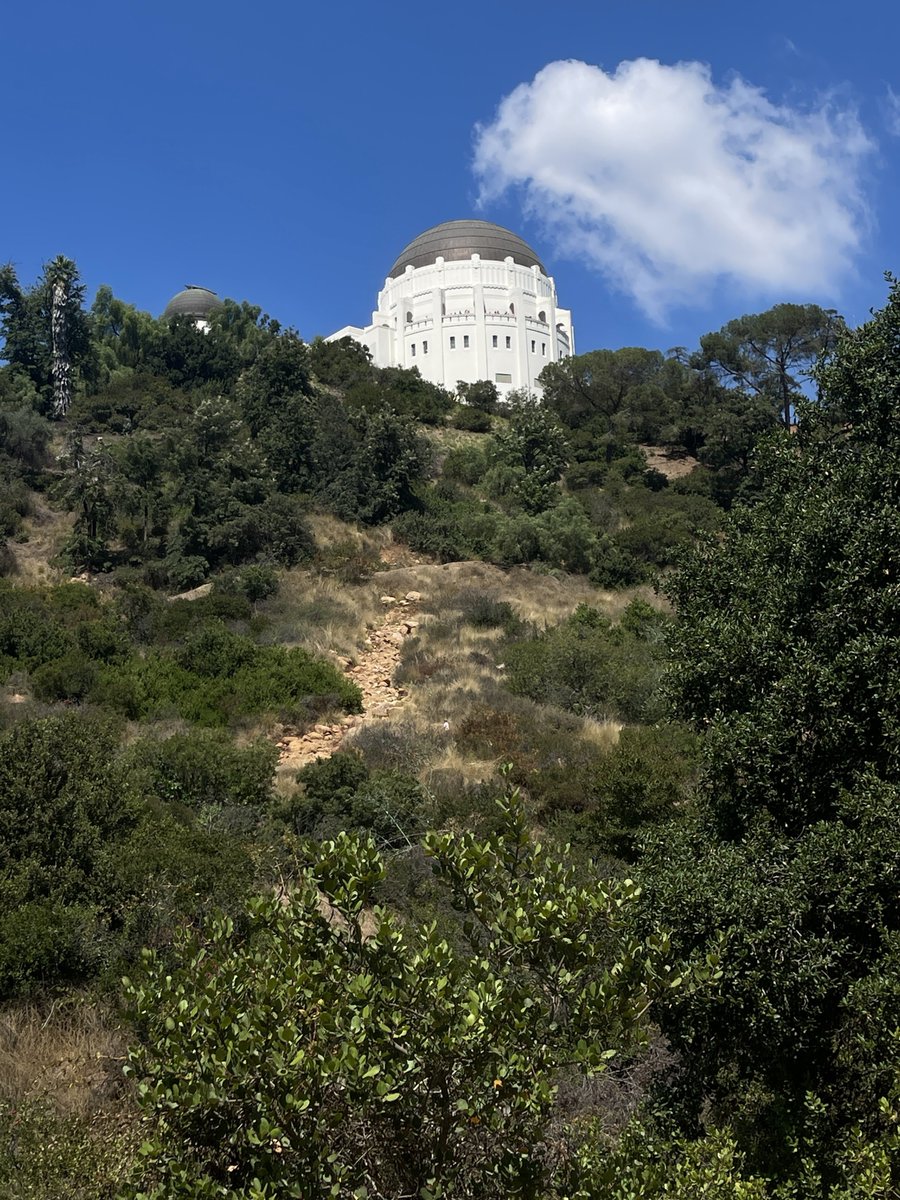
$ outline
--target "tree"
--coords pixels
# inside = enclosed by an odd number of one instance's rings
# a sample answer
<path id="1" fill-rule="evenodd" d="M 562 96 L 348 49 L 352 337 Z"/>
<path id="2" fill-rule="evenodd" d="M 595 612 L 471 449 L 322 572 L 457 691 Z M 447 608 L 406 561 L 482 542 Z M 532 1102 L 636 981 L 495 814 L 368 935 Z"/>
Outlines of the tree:
<path id="1" fill-rule="evenodd" d="M 117 508 L 127 515 L 137 519 L 141 551 L 146 554 L 155 527 L 164 523 L 168 508 L 164 493 L 165 477 L 164 473 L 165 455 L 163 446 L 158 441 L 139 433 L 131 436 L 116 451 L 116 476 L 114 482 L 114 497 Z"/>
<path id="2" fill-rule="evenodd" d="M 457 384 L 456 393 L 460 403 L 468 405 L 487 414 L 492 414 L 496 412 L 499 404 L 499 395 L 495 383 L 489 380 L 482 380 L 470 383 L 460 380 Z"/>
<path id="3" fill-rule="evenodd" d="M 312 372 L 320 383 L 345 390 L 354 384 L 371 380 L 377 369 L 372 366 L 370 350 L 349 336 L 333 341 L 326 341 L 321 337 L 315 337 L 309 346 L 309 355 Z"/>
<path id="4" fill-rule="evenodd" d="M 58 419 L 67 415 L 72 396 L 72 361 L 69 341 L 70 309 L 74 300 L 80 310 L 85 289 L 77 283 L 77 271 L 74 261 L 58 255 L 46 268 L 46 278 L 50 288 L 51 302 L 51 343 L 52 347 L 51 370 L 53 393 L 52 415 Z"/>
<path id="5" fill-rule="evenodd" d="M 678 613 L 672 645 L 671 689 L 677 712 L 702 735 L 704 770 L 702 800 L 696 821 L 653 842 L 642 872 L 649 924 L 668 923 L 680 954 L 705 950 L 718 930 L 727 930 L 720 989 L 671 1007 L 662 1025 L 681 1058 L 690 1111 L 731 1115 L 745 1145 L 766 1172 L 781 1172 L 802 1126 L 809 1092 L 819 1095 L 825 1114 L 812 1156 L 826 1162 L 840 1132 L 857 1122 L 871 1130 L 900 1063 L 894 1029 L 900 1026 L 900 993 L 894 985 L 900 917 L 895 898 L 900 888 L 900 608 L 896 547 L 900 533 L 900 430 L 895 416 L 900 377 L 900 287 L 894 283 L 887 306 L 866 325 L 841 335 L 831 362 L 817 370 L 820 400 L 803 404 L 796 436 L 780 430 L 763 447 L 759 474 L 765 485 L 753 507 L 735 507 L 722 540 L 703 543 L 671 585 Z"/>
<path id="6" fill-rule="evenodd" d="M 75 262 L 62 256 L 58 256 L 45 266 L 42 276 L 33 287 L 24 290 L 19 284 L 14 268 L 8 263 L 0 272 L 0 332 L 5 340 L 4 355 L 10 365 L 30 378 L 52 416 L 59 418 L 67 414 L 77 372 L 89 365 L 92 352 L 90 320 L 83 308 L 84 285 L 80 282 Z"/>
<path id="7" fill-rule="evenodd" d="M 508 423 L 495 437 L 489 453 L 493 463 L 494 487 L 500 494 L 507 493 L 527 511 L 538 512 L 547 507 L 558 490 L 558 482 L 566 463 L 567 444 L 564 433 L 554 414 L 533 400 L 522 399 L 510 406 Z"/>
<path id="8" fill-rule="evenodd" d="M 62 555 L 75 570 L 101 570 L 109 567 L 109 539 L 115 528 L 114 480 L 115 476 L 115 462 L 108 449 L 99 438 L 96 446 L 85 447 L 80 431 L 75 429 L 69 438 L 65 460 L 68 470 L 60 482 L 58 490 L 69 509 L 75 512 L 75 520 L 72 531 L 63 548 Z"/>
<path id="9" fill-rule="evenodd" d="M 261 898 L 252 904 L 245 933 L 224 918 L 184 945 L 173 967 L 148 954 L 144 976 L 126 984 L 144 1037 L 130 1057 L 142 1104 L 155 1123 L 139 1195 L 146 1197 L 330 1197 L 546 1196 L 557 1166 L 546 1139 L 560 1069 L 591 1075 L 645 1036 L 649 994 L 670 977 L 662 962 L 664 938 L 643 944 L 621 942 L 622 914 L 633 904 L 633 885 L 578 884 L 572 870 L 532 844 L 521 799 L 513 792 L 502 804 L 503 832 L 481 843 L 473 835 L 429 835 L 426 849 L 468 920 L 469 946 L 456 950 L 429 925 L 402 924 L 373 904 L 385 868 L 372 842 L 341 834 L 315 851 L 309 870 L 285 896 Z"/>
<path id="10" fill-rule="evenodd" d="M 544 389 L 544 402 L 568 427 L 577 428 L 586 425 L 606 433 L 617 426 L 644 440 L 670 440 L 671 428 L 690 380 L 691 372 L 676 359 L 665 357 L 658 351 L 630 347 L 617 350 L 600 350 L 548 364 L 541 373 L 540 381 Z"/>
<path id="11" fill-rule="evenodd" d="M 710 333 L 701 338 L 701 349 L 690 361 L 697 367 L 711 367 L 721 376 L 754 393 L 764 397 L 778 409 L 783 423 L 788 427 L 792 421 L 792 411 L 803 395 L 798 376 L 807 375 L 818 359 L 832 350 L 844 326 L 842 318 L 833 310 L 825 310 L 816 305 L 779 304 L 763 313 L 746 315 L 730 322 L 717 332 Z"/>

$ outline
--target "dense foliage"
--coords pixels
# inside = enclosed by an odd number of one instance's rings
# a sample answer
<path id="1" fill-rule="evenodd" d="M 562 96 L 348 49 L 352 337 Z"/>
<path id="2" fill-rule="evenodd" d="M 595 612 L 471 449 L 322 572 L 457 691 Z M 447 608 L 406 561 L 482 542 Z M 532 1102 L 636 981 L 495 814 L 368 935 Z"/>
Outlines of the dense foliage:
<path id="1" fill-rule="evenodd" d="M 483 1196 L 545 1195 L 563 1165 L 545 1137 L 560 1068 L 592 1075 L 646 1034 L 645 1013 L 650 993 L 668 981 L 662 940 L 643 945 L 622 939 L 624 911 L 633 902 L 632 884 L 579 886 L 572 871 L 530 843 L 524 809 L 514 793 L 505 800 L 503 833 L 481 844 L 472 835 L 429 837 L 426 849 L 470 923 L 468 945 L 456 951 L 431 926 L 402 925 L 372 904 L 384 867 L 372 843 L 342 835 L 316 849 L 309 873 L 287 897 L 254 901 L 245 933 L 221 917 L 182 950 L 184 965 L 173 971 L 149 955 L 143 974 L 127 987 L 146 1041 L 131 1058 L 143 1106 L 155 1120 L 155 1134 L 143 1157 L 140 1197 L 167 1197 Z"/>
<path id="2" fill-rule="evenodd" d="M 120 751 L 120 728 L 111 720 L 70 715 L 21 721 L 0 737 L 0 996 L 5 997 L 64 982 L 84 981 L 122 964 L 145 940 L 164 945 L 180 922 L 200 915 L 216 904 L 237 905 L 248 893 L 254 872 L 248 847 L 213 820 L 200 824 L 186 806 L 200 809 L 215 784 L 215 810 L 256 806 L 268 796 L 273 757 L 260 749 L 227 748 L 224 765 L 214 745 L 203 740 L 136 744 L 124 756 Z"/>
<path id="3" fill-rule="evenodd" d="M 155 320 L 100 288 L 88 313 L 74 263 L 59 258 L 32 288 L 21 287 L 11 267 L 0 276 L 0 325 L 7 365 L 0 368 L 0 518 L 7 534 L 22 534 L 35 487 L 75 517 L 61 557 L 71 569 L 137 575 L 152 586 L 184 591 L 227 569 L 245 564 L 292 565 L 316 553 L 306 517 L 314 508 L 369 525 L 390 521 L 414 549 L 448 560 L 481 556 L 502 565 L 534 561 L 589 575 L 603 586 L 630 585 L 669 567 L 698 529 L 715 530 L 720 509 L 749 487 L 752 448 L 777 417 L 764 356 L 754 367 L 743 343 L 727 355 L 711 334 L 696 354 L 668 356 L 639 349 L 595 352 L 548 365 L 542 376 L 544 407 L 523 394 L 500 406 L 495 384 L 460 382 L 455 397 L 408 369 L 374 367 L 366 351 L 351 340 L 305 342 L 251 304 L 225 301 L 201 331 L 187 317 Z M 804 363 L 837 321 L 812 307 L 782 306 L 752 319 L 778 337 L 780 376 L 796 392 L 795 360 Z M 415 423 L 435 431 L 450 425 L 474 437 L 437 460 Z M 646 463 L 645 443 L 661 446 L 672 462 L 696 454 L 701 464 L 676 479 Z M 46 454 L 50 433 L 43 416 L 55 417 L 66 434 L 52 469 Z M 66 363 L 52 354 L 60 343 L 60 318 L 65 324 Z M 54 379 L 64 377 L 66 402 L 56 403 Z M 789 308 L 794 324 L 784 333 Z"/>
<path id="4" fill-rule="evenodd" d="M 73 583 L 54 589 L 3 588 L 4 605 L 0 617 L 0 680 L 17 671 L 29 673 L 35 696 L 44 701 L 83 701 L 114 711 L 132 719 L 176 716 L 205 725 L 223 725 L 246 717 L 278 713 L 301 721 L 335 706 L 358 712 L 360 705 L 359 690 L 332 665 L 298 648 L 259 644 L 250 637 L 229 629 L 224 621 L 184 600 L 188 627 L 177 632 L 178 610 L 173 606 L 148 646 L 127 627 L 142 599 L 139 594 L 124 597 L 117 606 L 101 606 L 96 593 L 83 584 Z M 220 612 L 249 614 L 249 604 L 226 594 Z"/>
<path id="5" fill-rule="evenodd" d="M 96 1003 L 128 972 L 132 1081 L 93 1124 L 44 1100 L 59 1063 L 25 1096 L 0 1071 L 0 1196 L 283 1197 L 531 1196 L 559 1200 L 868 1200 L 900 1189 L 900 728 L 897 554 L 900 525 L 900 291 L 859 331 L 813 305 L 783 305 L 729 322 L 692 351 L 598 350 L 546 367 L 543 404 L 478 381 L 447 392 L 405 369 L 378 370 L 355 342 L 306 342 L 252 305 L 225 301 L 203 332 L 187 319 L 154 320 L 100 288 L 89 312 L 74 262 L 59 256 L 30 289 L 0 270 L 0 533 L 6 538 L 0 592 L 0 992 L 0 1058 L 12 1064 L 13 1015 L 33 1003 L 42 1029 L 58 1005 Z M 419 554 L 440 597 L 422 600 L 390 684 L 417 694 L 401 719 L 369 720 L 333 756 L 276 772 L 277 740 L 360 709 L 360 690 L 319 651 L 359 652 L 379 569 Z M 630 587 L 660 578 L 675 615 L 653 608 L 650 588 L 611 600 L 590 586 Z M 88 582 L 43 583 L 51 564 Z"/>
<path id="6" fill-rule="evenodd" d="M 655 844 L 643 868 L 649 921 L 669 924 L 682 953 L 702 950 L 719 931 L 726 931 L 721 988 L 689 999 L 666 1014 L 664 1026 L 680 1056 L 682 1114 L 690 1122 L 711 1102 L 718 1117 L 732 1121 L 746 1150 L 767 1175 L 794 1171 L 793 1147 L 806 1138 L 808 1158 L 827 1176 L 843 1138 L 857 1123 L 873 1138 L 885 1127 L 882 1108 L 897 1086 L 898 991 L 896 986 L 900 852 L 897 666 L 900 642 L 895 553 L 900 519 L 900 443 L 894 403 L 900 381 L 900 292 L 894 284 L 888 306 L 860 329 L 843 335 L 832 362 L 818 371 L 820 401 L 801 407 L 799 431 L 774 438 L 764 451 L 765 483 L 756 505 L 735 511 L 722 541 L 701 546 L 671 586 L 679 611 L 670 686 L 679 712 L 703 735 L 704 791 L 696 819 Z M 811 1093 L 819 1116 L 810 1120 Z"/>

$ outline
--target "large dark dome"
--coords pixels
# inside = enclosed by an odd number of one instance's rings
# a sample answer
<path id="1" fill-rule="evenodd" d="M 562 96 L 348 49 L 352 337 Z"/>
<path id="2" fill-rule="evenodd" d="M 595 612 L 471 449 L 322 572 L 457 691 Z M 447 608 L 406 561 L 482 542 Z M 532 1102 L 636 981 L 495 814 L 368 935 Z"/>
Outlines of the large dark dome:
<path id="1" fill-rule="evenodd" d="M 517 235 L 493 223 L 477 220 L 458 220 L 445 222 L 423 232 L 408 245 L 396 260 L 389 273 L 391 279 L 403 274 L 407 265 L 416 268 L 431 265 L 440 256 L 449 261 L 467 260 L 476 252 L 484 260 L 503 262 L 508 256 L 522 266 L 530 267 L 536 264 L 545 275 L 545 268 L 533 250 Z"/>
<path id="2" fill-rule="evenodd" d="M 209 314 L 222 305 L 222 301 L 209 289 L 194 285 L 188 285 L 171 299 L 164 310 L 163 318 L 170 318 L 175 316 L 182 315 L 197 319 L 206 319 Z"/>

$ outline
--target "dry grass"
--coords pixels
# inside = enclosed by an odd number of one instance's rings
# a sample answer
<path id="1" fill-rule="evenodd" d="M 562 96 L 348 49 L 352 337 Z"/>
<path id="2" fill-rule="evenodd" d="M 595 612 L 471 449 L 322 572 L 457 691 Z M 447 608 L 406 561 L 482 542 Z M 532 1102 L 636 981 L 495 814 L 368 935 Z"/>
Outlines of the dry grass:
<path id="1" fill-rule="evenodd" d="M 381 572 L 378 577 L 379 586 L 397 596 L 412 590 L 422 592 L 424 605 L 431 613 L 453 613 L 455 599 L 461 592 L 475 590 L 482 592 L 488 599 L 508 602 L 522 619 L 539 626 L 553 625 L 567 617 L 581 603 L 590 604 L 615 620 L 635 596 L 661 607 L 661 602 L 649 586 L 612 592 L 590 584 L 586 577 L 539 572 L 523 566 L 504 569 L 489 563 L 471 561 L 445 564 L 420 564 Z"/>
<path id="2" fill-rule="evenodd" d="M 19 543 L 13 541 L 9 543 L 15 565 L 15 573 L 11 576 L 11 580 L 28 586 L 60 582 L 66 577 L 64 572 L 49 565 L 58 553 L 74 522 L 74 514 L 52 510 L 39 494 L 33 494 L 33 513 L 24 520 L 24 529 L 28 536 L 28 541 Z"/>
<path id="3" fill-rule="evenodd" d="M 698 460 L 685 452 L 652 445 L 641 445 L 640 449 L 644 453 L 648 468 L 657 470 L 671 480 L 676 480 L 690 474 L 699 464 Z"/>
<path id="4" fill-rule="evenodd" d="M 38 1097 L 48 1099 L 62 1114 L 85 1117 L 120 1095 L 123 1085 L 122 1067 L 126 1048 L 125 1034 L 111 1014 L 92 1004 L 70 997 L 62 1004 L 47 1008 L 25 1003 L 11 1006 L 0 1012 L 0 1100 L 13 1104 Z"/>
<path id="5" fill-rule="evenodd" d="M 439 454 L 444 454 L 452 449 L 484 444 L 491 435 L 489 434 L 457 429 L 451 426 L 423 427 L 422 431 Z"/>
<path id="6" fill-rule="evenodd" d="M 306 518 L 319 549 L 325 549 L 337 545 L 350 543 L 359 549 L 376 553 L 393 542 L 390 527 L 370 528 L 364 529 L 358 525 L 346 522 L 330 514 L 322 513 L 314 513 Z"/>
<path id="7" fill-rule="evenodd" d="M 299 646 L 316 654 L 354 658 L 361 647 L 367 631 L 379 623 L 384 613 L 384 606 L 379 599 L 382 589 L 379 582 L 344 583 L 332 578 L 326 578 L 308 569 L 297 568 L 283 573 L 278 594 L 258 609 L 270 621 L 267 637 L 281 644 Z"/>
<path id="8" fill-rule="evenodd" d="M 623 727 L 622 723 L 611 719 L 601 720 L 585 717 L 582 721 L 582 735 L 585 740 L 604 750 L 611 749 L 616 743 Z"/>
<path id="9" fill-rule="evenodd" d="M 459 571 L 439 574 L 420 570 L 390 573 L 397 593 L 410 583 L 418 583 L 423 593 L 422 605 L 432 611 L 422 616 L 418 636 L 405 644 L 397 679 L 410 693 L 402 708 L 382 725 L 384 739 L 390 739 L 393 726 L 408 744 L 416 732 L 426 755 L 417 754 L 414 769 L 420 783 L 433 792 L 446 792 L 448 786 L 466 788 L 495 779 L 499 765 L 512 752 L 502 726 L 522 730 L 519 750 L 529 756 L 525 747 L 540 742 L 542 729 L 559 728 L 562 754 L 566 757 L 607 750 L 617 741 L 621 726 L 618 722 L 581 719 L 510 693 L 505 687 L 501 629 L 477 628 L 462 622 L 457 602 L 477 590 L 491 598 L 504 598 L 524 615 L 537 601 L 548 625 L 562 618 L 586 597 L 613 614 L 627 603 L 616 594 L 603 604 L 604 593 L 577 582 L 567 595 L 557 592 L 558 580 L 549 580 L 520 573 L 532 587 L 523 599 L 509 573 L 478 563 L 465 563 Z M 488 757 L 483 746 L 459 744 L 473 715 L 489 711 L 499 727 L 495 751 Z M 425 591 L 428 576 L 436 578 L 443 591 Z M 500 581 L 504 591 L 490 589 Z"/>

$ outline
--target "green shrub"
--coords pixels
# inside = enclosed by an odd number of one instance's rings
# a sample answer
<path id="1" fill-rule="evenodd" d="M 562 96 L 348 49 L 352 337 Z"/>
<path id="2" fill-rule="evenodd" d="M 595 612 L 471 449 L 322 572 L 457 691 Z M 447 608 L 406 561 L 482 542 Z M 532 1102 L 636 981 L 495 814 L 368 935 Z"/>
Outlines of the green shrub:
<path id="1" fill-rule="evenodd" d="M 625 1052 L 646 1038 L 646 1009 L 656 988 L 671 990 L 662 938 L 637 944 L 625 923 L 635 902 L 632 882 L 613 887 L 596 877 L 580 885 L 568 863 L 553 860 L 530 840 L 528 819 L 517 796 L 510 796 L 501 811 L 502 833 L 483 842 L 469 835 L 429 836 L 426 847 L 456 909 L 469 915 L 474 944 L 452 946 L 429 921 L 397 921 L 374 905 L 386 868 L 372 841 L 342 835 L 312 852 L 310 868 L 286 894 L 253 900 L 244 925 L 220 916 L 179 947 L 176 964 L 148 954 L 138 978 L 125 984 L 142 1040 L 129 1057 L 140 1100 L 151 1125 L 133 1195 L 159 1200 L 180 1196 L 383 1196 L 476 1196 L 491 1200 L 517 1195 L 550 1196 L 563 1164 L 545 1150 L 551 1135 L 567 1162 L 567 1142 L 555 1096 L 563 1070 L 577 1079 L 601 1070 L 617 1050 Z M 322 917 L 323 895 L 335 918 Z"/>
<path id="2" fill-rule="evenodd" d="M 126 1112 L 93 1113 L 89 1120 L 73 1114 L 63 1114 L 48 1100 L 31 1098 L 15 1105 L 0 1102 L 0 1200 L 114 1200 L 126 1185 L 139 1143 L 139 1128 Z"/>
<path id="3" fill-rule="evenodd" d="M 577 771 L 559 769 L 549 788 L 542 779 L 540 802 L 544 815 L 556 815 L 562 835 L 590 850 L 633 861 L 642 832 L 689 809 L 699 765 L 699 740 L 684 726 L 672 723 L 649 726 L 625 726 L 614 745 Z M 578 789 L 569 786 L 575 777 Z"/>
<path id="4" fill-rule="evenodd" d="M 166 949 L 185 924 L 202 920 L 216 907 L 236 915 L 251 891 L 273 868 L 271 848 L 268 853 L 267 872 L 258 870 L 248 841 L 222 828 L 204 828 L 185 818 L 181 809 L 176 816 L 169 811 L 150 808 L 125 840 L 109 848 L 106 855 L 106 875 L 109 889 L 119 897 L 116 925 L 116 939 L 108 958 L 110 982 L 117 982 L 123 967 L 135 959 L 143 945 Z"/>
<path id="5" fill-rule="evenodd" d="M 81 977 L 95 967 L 118 897 L 108 888 L 105 873 L 107 848 L 126 837 L 138 818 L 139 802 L 115 762 L 120 730 L 115 722 L 71 714 L 41 720 L 25 719 L 0 736 L 0 793 L 3 818 L 0 824 L 0 952 L 0 996 L 37 984 Z"/>
<path id="6" fill-rule="evenodd" d="M 332 837 L 345 830 L 359 830 L 371 833 L 380 846 L 406 845 L 423 831 L 424 791 L 415 779 L 396 771 L 369 771 L 360 758 L 353 754 L 340 753 L 315 761 L 298 772 L 297 781 L 303 786 L 303 794 L 292 801 L 291 816 L 297 832 L 318 837 Z"/>
<path id="7" fill-rule="evenodd" d="M 37 698 L 46 702 L 63 701 L 80 701 L 89 693 L 96 679 L 97 667 L 82 654 L 74 652 L 64 657 L 45 664 L 36 670 L 31 677 L 33 691 Z"/>
<path id="8" fill-rule="evenodd" d="M 492 426 L 492 422 L 489 413 L 468 405 L 459 405 L 451 415 L 451 423 L 455 429 L 481 433 L 489 432 Z"/>
<path id="9" fill-rule="evenodd" d="M 183 804 L 193 809 L 229 806 L 263 806 L 271 799 L 273 776 L 278 755 L 277 746 L 264 738 L 249 746 L 239 747 L 224 733 L 211 730 L 193 730 L 163 740 L 143 739 L 129 747 L 123 758 L 127 770 L 137 772 L 143 795 L 156 797 L 165 802 Z"/>
<path id="10" fill-rule="evenodd" d="M 89 904 L 66 903 L 46 898 L 20 904 L 0 914 L 0 997 L 19 995 L 64 982 L 76 982 L 94 975 L 100 962 L 101 944 L 105 932 L 98 908 Z"/>
<path id="11" fill-rule="evenodd" d="M 317 659 L 300 648 L 255 645 L 249 638 L 230 632 L 221 622 L 213 622 L 190 633 L 181 646 L 172 651 L 153 651 L 142 657 L 133 656 L 125 663 L 101 667 L 89 696 L 94 703 L 120 706 L 131 715 L 153 718 L 175 715 L 204 726 L 226 725 L 229 721 L 266 714 L 280 714 L 302 721 L 336 706 L 353 713 L 361 710 L 360 690 L 330 663 Z"/>
<path id="12" fill-rule="evenodd" d="M 471 486 L 481 482 L 487 469 L 487 458 L 483 447 L 479 445 L 466 445 L 452 448 L 445 457 L 442 468 L 442 478 Z"/>
<path id="13" fill-rule="evenodd" d="M 499 628 L 511 635 L 521 632 L 523 624 L 509 602 L 495 599 L 474 588 L 459 592 L 454 600 L 454 605 L 459 608 L 462 621 L 475 627 L 485 629 Z"/>
<path id="14" fill-rule="evenodd" d="M 269 598 L 278 592 L 279 582 L 277 571 L 273 568 L 264 564 L 251 564 L 236 572 L 216 586 L 221 590 L 232 591 L 244 596 L 252 603 Z"/>
<path id="15" fill-rule="evenodd" d="M 615 626 L 595 610 L 581 605 L 569 620 L 533 638 L 514 643 L 506 649 L 507 683 L 513 691 L 542 703 L 551 703 L 580 715 L 636 721 L 652 720 L 662 711 L 659 687 L 665 654 L 654 631 L 664 620 L 661 613 L 655 625 L 634 633 L 627 619 Z"/>

